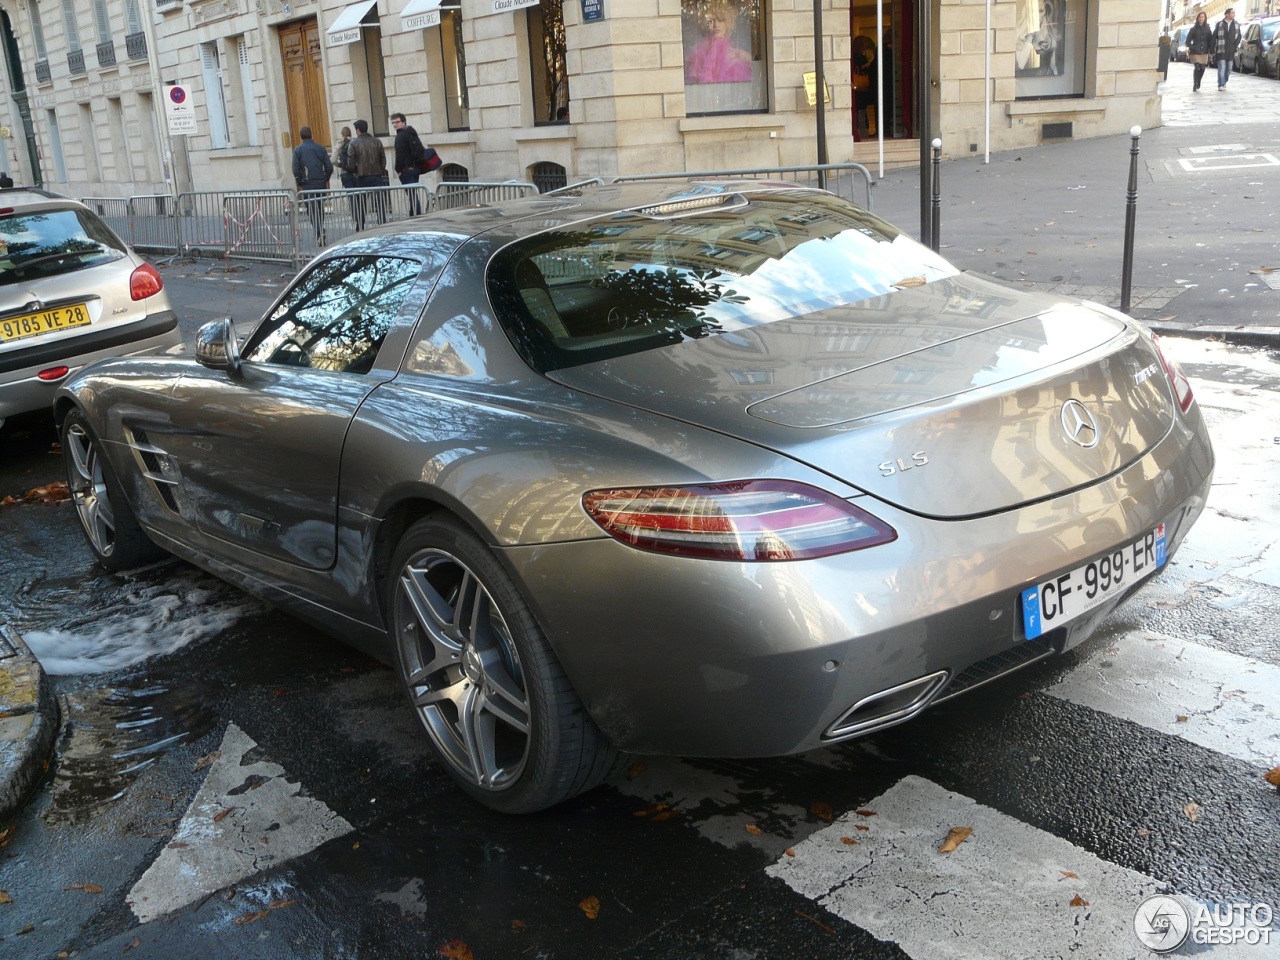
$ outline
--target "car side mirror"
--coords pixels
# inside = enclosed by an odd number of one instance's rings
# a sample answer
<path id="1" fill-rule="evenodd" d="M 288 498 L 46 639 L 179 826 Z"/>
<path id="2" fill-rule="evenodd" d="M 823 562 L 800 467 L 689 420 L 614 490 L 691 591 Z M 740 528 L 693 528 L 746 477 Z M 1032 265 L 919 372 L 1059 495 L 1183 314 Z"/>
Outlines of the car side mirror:
<path id="1" fill-rule="evenodd" d="M 228 317 L 211 321 L 200 327 L 196 335 L 195 346 L 195 357 L 198 363 L 210 369 L 227 371 L 231 376 L 237 376 L 240 371 L 241 361 L 236 333 L 232 319 Z"/>

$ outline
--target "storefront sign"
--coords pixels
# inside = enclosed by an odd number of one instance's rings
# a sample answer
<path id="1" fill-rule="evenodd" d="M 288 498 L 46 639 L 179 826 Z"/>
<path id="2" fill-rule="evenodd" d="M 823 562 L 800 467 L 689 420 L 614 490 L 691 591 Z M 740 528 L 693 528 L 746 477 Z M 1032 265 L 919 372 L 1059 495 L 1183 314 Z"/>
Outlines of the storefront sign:
<path id="1" fill-rule="evenodd" d="M 809 106 L 816 106 L 817 100 L 816 96 L 817 86 L 816 71 L 811 71 L 803 73 L 803 78 L 807 102 Z M 829 89 L 824 76 L 824 103 L 831 103 Z"/>
<path id="2" fill-rule="evenodd" d="M 540 0 L 493 0 L 493 12 L 498 13 L 520 9 L 539 5 Z"/>

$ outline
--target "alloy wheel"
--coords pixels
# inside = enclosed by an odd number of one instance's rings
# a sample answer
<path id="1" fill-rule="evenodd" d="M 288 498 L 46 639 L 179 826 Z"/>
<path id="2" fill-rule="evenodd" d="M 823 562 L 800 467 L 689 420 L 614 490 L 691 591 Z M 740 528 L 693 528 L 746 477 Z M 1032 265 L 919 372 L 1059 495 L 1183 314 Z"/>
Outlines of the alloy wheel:
<path id="1" fill-rule="evenodd" d="M 108 491 L 100 454 L 96 444 L 83 426 L 75 422 L 66 431 L 64 446 L 69 454 L 69 486 L 72 499 L 80 519 L 93 548 L 101 557 L 110 557 L 115 546 L 116 522 Z"/>

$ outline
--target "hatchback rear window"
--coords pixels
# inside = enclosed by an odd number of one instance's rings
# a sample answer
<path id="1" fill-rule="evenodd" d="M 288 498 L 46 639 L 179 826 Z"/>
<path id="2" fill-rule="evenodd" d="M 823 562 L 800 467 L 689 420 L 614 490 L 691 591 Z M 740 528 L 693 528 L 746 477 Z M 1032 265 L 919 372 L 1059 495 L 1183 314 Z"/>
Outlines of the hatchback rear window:
<path id="1" fill-rule="evenodd" d="M 807 189 L 743 195 L 700 196 L 683 209 L 678 202 L 618 214 L 518 241 L 496 255 L 489 269 L 488 283 L 491 300 L 517 348 L 536 370 L 559 369 L 835 308 L 956 274 L 954 266 L 869 212 L 828 194 Z"/>
<path id="2" fill-rule="evenodd" d="M 124 257 L 124 248 L 120 239 L 91 212 L 74 209 L 19 212 L 0 217 L 0 285 L 68 271 Z"/>

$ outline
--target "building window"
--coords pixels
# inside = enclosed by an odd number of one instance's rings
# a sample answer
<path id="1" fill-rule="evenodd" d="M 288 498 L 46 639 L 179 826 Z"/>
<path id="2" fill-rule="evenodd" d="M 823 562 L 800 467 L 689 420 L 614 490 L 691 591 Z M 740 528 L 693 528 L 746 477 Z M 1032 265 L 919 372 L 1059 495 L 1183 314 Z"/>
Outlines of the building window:
<path id="1" fill-rule="evenodd" d="M 142 24 L 137 0 L 125 0 L 124 5 L 126 25 L 126 34 L 133 34 L 142 32 Z"/>
<path id="2" fill-rule="evenodd" d="M 355 82 L 356 115 L 368 118 L 371 133 L 376 136 L 389 136 L 389 112 L 380 26 L 377 22 L 369 23 L 362 24 L 359 41 L 349 45 Z"/>
<path id="3" fill-rule="evenodd" d="M 106 4 L 106 0 L 94 0 L 94 6 L 95 22 L 99 44 L 111 43 L 112 36 L 109 18 Z"/>
<path id="4" fill-rule="evenodd" d="M 47 109 L 50 142 L 55 166 L 55 176 L 58 182 L 65 184 L 68 180 L 63 145 L 56 112 L 52 109 Z"/>
<path id="5" fill-rule="evenodd" d="M 232 144 L 236 146 L 257 146 L 259 142 L 256 109 L 252 80 L 252 67 L 249 56 L 249 45 L 246 35 L 231 36 L 226 39 L 228 60 L 235 64 L 226 77 L 230 93 L 229 101 L 232 106 L 229 118 L 229 133 Z"/>
<path id="6" fill-rule="evenodd" d="M 462 15 L 460 9 L 442 10 L 439 31 L 442 58 L 447 124 L 450 131 L 469 130 L 469 105 L 465 71 L 465 53 L 462 32 Z"/>
<path id="7" fill-rule="evenodd" d="M 1020 99 L 1083 96 L 1088 12 L 1087 0 L 1017 0 L 1017 39 L 1015 49 L 1015 96 Z"/>
<path id="8" fill-rule="evenodd" d="M 206 109 L 209 121 L 209 130 L 212 149 L 222 149 L 231 146 L 226 106 L 224 96 L 222 71 L 219 54 L 216 42 L 202 42 L 200 46 L 202 68 L 205 90 Z"/>
<path id="9" fill-rule="evenodd" d="M 82 50 L 74 0 L 62 0 L 62 4 L 67 43 L 69 52 L 78 52 Z"/>
<path id="10" fill-rule="evenodd" d="M 570 97 L 566 51 L 566 43 L 561 0 L 541 0 L 540 5 L 526 10 L 531 72 L 532 97 L 535 125 L 541 125 L 568 122 Z"/>
<path id="11" fill-rule="evenodd" d="M 765 112 L 768 108 L 763 0 L 682 0 L 682 27 L 685 56 L 686 113 L 692 116 L 727 113 Z"/>
<path id="12" fill-rule="evenodd" d="M 28 6 L 32 27 L 32 34 L 38 60 L 47 60 L 47 53 L 41 20 L 37 0 L 29 0 Z"/>

